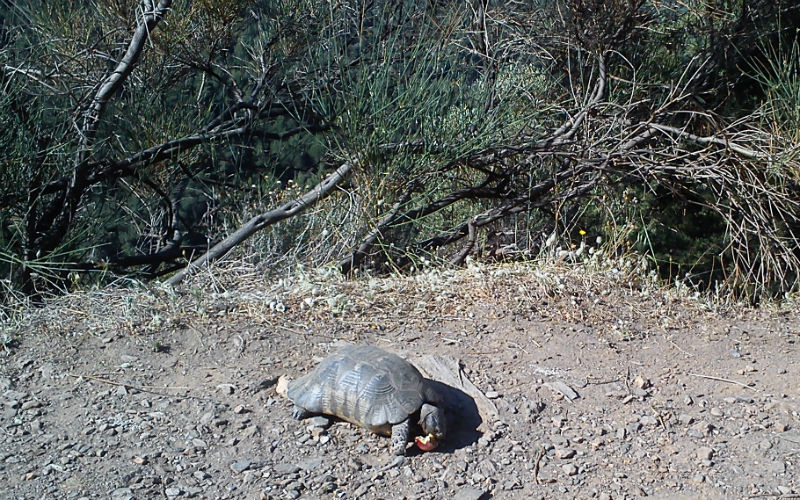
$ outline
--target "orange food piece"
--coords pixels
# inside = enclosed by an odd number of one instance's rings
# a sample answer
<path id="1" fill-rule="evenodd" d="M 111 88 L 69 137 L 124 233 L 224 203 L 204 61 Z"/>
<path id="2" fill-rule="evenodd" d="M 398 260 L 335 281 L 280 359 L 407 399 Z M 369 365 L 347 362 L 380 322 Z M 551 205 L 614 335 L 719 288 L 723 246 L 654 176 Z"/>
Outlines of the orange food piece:
<path id="1" fill-rule="evenodd" d="M 438 446 L 438 442 L 436 438 L 431 434 L 424 436 L 418 436 L 414 438 L 415 443 L 420 450 L 425 451 L 430 451 L 434 449 Z"/>

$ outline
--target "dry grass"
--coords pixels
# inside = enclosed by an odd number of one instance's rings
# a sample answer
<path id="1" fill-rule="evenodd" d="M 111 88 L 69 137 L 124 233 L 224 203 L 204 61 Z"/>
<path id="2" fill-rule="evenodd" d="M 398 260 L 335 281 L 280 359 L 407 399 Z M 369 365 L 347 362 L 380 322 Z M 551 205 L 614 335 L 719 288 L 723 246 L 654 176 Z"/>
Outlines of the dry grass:
<path id="1" fill-rule="evenodd" d="M 622 258 L 612 263 L 596 259 L 574 264 L 547 259 L 525 263 L 491 264 L 468 263 L 465 268 L 424 270 L 412 275 L 344 279 L 333 266 L 308 270 L 298 266 L 293 273 L 281 277 L 267 276 L 248 265 L 231 263 L 193 277 L 177 289 L 158 284 L 120 286 L 73 293 L 50 300 L 44 307 L 26 309 L 2 327 L 6 339 L 21 339 L 30 334 L 60 335 L 78 340 L 88 335 L 103 336 L 113 333 L 158 336 L 174 328 L 213 328 L 215 324 L 234 321 L 301 334 L 321 324 L 336 324 L 354 331 L 375 328 L 390 331 L 400 326 L 425 328 L 447 320 L 515 318 L 590 326 L 612 341 L 648 334 L 656 324 L 661 331 L 681 330 L 699 322 L 713 323 L 712 317 L 743 315 L 754 310 L 733 303 L 717 301 L 684 288 L 660 286 L 652 275 L 643 275 L 636 259 Z"/>

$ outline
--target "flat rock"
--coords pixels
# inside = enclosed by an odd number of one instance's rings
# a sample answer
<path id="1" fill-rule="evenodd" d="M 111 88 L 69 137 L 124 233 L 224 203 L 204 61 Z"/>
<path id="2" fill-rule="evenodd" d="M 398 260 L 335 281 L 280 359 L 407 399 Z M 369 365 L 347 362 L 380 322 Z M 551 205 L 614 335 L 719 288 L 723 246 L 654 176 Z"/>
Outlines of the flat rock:
<path id="1" fill-rule="evenodd" d="M 278 474 L 282 475 L 287 474 L 292 474 L 296 473 L 300 471 L 300 467 L 296 464 L 288 463 L 278 463 L 273 466 L 273 470 Z"/>
<path id="2" fill-rule="evenodd" d="M 241 460 L 231 464 L 230 468 L 237 473 L 241 473 L 247 470 L 251 466 L 252 462 L 248 460 Z"/>
<path id="3" fill-rule="evenodd" d="M 465 487 L 456 491 L 453 497 L 452 496 L 453 500 L 486 500 L 488 497 L 488 493 L 484 490 L 478 488 L 470 487 Z"/>
<path id="4" fill-rule="evenodd" d="M 314 416 L 306 420 L 307 426 L 310 428 L 328 428 L 331 424 L 331 420 L 324 416 Z"/>

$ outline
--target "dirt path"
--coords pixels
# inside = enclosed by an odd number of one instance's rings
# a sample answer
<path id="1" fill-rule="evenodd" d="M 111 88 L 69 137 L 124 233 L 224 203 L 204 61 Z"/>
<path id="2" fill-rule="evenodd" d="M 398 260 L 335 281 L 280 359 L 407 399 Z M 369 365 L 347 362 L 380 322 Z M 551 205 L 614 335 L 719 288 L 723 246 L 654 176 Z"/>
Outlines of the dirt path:
<path id="1" fill-rule="evenodd" d="M 31 314 L 10 331 L 23 334 L 0 366 L 0 498 L 248 498 L 446 499 L 511 498 L 770 498 L 800 493 L 800 313 L 790 310 L 712 309 L 695 300 L 610 277 L 567 270 L 545 272 L 522 266 L 474 269 L 418 277 L 346 282 L 319 276 L 266 285 L 260 280 L 231 279 L 229 283 L 196 283 L 179 294 L 143 289 L 70 296 Z M 485 416 L 473 441 L 453 443 L 433 453 L 413 452 L 399 465 L 388 457 L 388 440 L 342 422 L 323 428 L 290 419 L 290 404 L 274 392 L 278 376 L 303 374 L 340 342 L 370 342 L 415 360 L 429 353 L 460 359 L 465 375 L 495 403 L 498 417 Z"/>

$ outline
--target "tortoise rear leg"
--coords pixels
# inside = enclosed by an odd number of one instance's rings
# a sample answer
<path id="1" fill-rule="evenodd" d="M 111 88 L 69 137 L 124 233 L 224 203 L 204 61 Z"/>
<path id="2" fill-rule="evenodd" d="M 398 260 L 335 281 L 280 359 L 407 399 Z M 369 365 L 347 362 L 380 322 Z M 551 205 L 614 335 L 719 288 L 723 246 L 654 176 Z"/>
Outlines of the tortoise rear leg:
<path id="1" fill-rule="evenodd" d="M 292 417 L 297 420 L 301 420 L 309 417 L 313 415 L 313 413 L 295 404 L 292 413 Z"/>
<path id="2" fill-rule="evenodd" d="M 393 426 L 392 425 L 391 444 L 390 452 L 394 455 L 402 456 L 405 455 L 406 447 L 409 438 L 410 428 L 410 424 L 409 419 L 407 419 Z"/>

